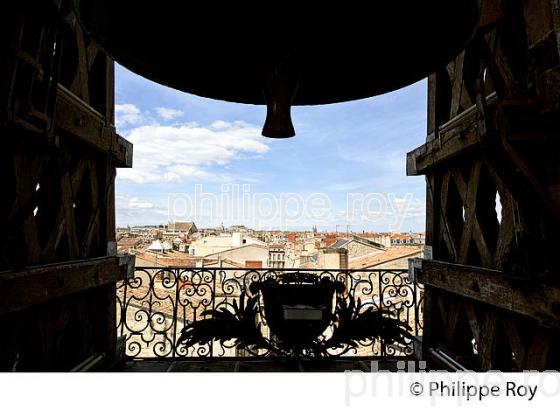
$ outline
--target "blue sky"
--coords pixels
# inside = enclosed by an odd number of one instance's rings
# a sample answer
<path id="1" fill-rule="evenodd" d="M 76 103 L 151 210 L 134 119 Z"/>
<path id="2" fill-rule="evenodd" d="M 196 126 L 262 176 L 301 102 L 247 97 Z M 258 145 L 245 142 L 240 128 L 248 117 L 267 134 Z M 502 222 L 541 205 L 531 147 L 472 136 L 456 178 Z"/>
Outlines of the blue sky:
<path id="1" fill-rule="evenodd" d="M 406 153 L 424 142 L 426 130 L 426 82 L 422 81 L 392 93 L 364 100 L 321 106 L 293 107 L 292 114 L 296 136 L 290 139 L 269 139 L 259 135 L 266 114 L 264 107 L 218 101 L 194 96 L 159 85 L 118 66 L 116 70 L 116 130 L 134 144 L 134 165 L 132 169 L 119 169 L 117 175 L 117 226 L 164 223 L 170 220 L 194 220 L 200 227 L 241 224 L 257 228 L 308 229 L 314 224 L 321 230 L 345 230 L 348 224 L 351 231 L 424 231 L 425 184 L 423 177 L 406 177 Z"/>

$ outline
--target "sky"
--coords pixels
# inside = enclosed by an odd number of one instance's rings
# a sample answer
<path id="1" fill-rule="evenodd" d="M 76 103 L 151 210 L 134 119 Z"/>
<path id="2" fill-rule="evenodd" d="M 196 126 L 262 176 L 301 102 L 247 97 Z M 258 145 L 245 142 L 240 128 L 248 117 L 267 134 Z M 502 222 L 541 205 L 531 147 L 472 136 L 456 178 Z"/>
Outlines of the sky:
<path id="1" fill-rule="evenodd" d="M 307 230 L 315 226 L 321 231 L 423 232 L 425 223 L 425 186 L 424 177 L 406 177 L 406 153 L 424 143 L 426 134 L 427 87 L 425 80 L 384 95 L 356 101 L 318 106 L 292 107 L 292 117 L 297 136 L 286 139 L 271 139 L 260 136 L 266 113 L 265 107 L 212 100 L 177 91 L 145 79 L 116 65 L 116 131 L 134 145 L 133 168 L 117 170 L 116 194 L 117 226 L 164 224 L 170 221 L 193 221 L 200 227 L 243 225 L 257 229 Z"/>

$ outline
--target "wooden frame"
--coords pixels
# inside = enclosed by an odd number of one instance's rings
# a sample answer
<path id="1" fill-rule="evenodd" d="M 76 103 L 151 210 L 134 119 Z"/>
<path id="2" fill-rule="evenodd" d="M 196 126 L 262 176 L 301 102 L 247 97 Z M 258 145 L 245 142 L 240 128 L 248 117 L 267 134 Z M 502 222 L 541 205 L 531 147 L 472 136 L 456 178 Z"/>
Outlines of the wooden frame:
<path id="1" fill-rule="evenodd" d="M 116 257 L 114 193 L 115 168 L 132 166 L 132 145 L 116 133 L 114 123 L 114 62 L 85 36 L 71 12 L 68 0 L 57 2 L 26 0 L 6 7 L 0 15 L 2 68 L 0 72 L 0 135 L 4 143 L 0 161 L 0 175 L 4 190 L 0 211 L 0 233 L 3 239 L 0 250 L 0 312 L 5 330 L 0 341 L 0 370 L 70 370 L 91 356 L 102 357 L 101 369 L 116 360 L 116 282 L 125 277 L 130 261 Z"/>
<path id="2" fill-rule="evenodd" d="M 560 358 L 551 349 L 560 339 L 560 293 L 555 235 L 560 228 L 560 142 L 557 137 L 560 127 L 560 48 L 554 34 L 560 29 L 557 7 L 547 0 L 484 0 L 481 23 L 474 39 L 446 68 L 430 76 L 428 83 L 428 136 L 425 144 L 407 155 L 407 174 L 427 176 L 427 200 L 426 245 L 432 248 L 433 260 L 424 260 L 416 273 L 418 280 L 425 284 L 424 353 L 440 349 L 473 369 L 488 370 L 560 369 Z"/>

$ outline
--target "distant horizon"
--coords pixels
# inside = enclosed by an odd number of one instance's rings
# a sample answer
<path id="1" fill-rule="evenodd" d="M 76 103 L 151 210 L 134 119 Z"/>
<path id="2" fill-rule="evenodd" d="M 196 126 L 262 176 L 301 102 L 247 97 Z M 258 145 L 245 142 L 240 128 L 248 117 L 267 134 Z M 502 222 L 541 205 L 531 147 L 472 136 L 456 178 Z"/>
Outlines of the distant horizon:
<path id="1" fill-rule="evenodd" d="M 200 226 L 194 221 L 175 221 L 165 223 L 155 224 L 116 226 L 117 229 L 138 228 L 157 228 L 168 225 L 169 223 L 180 222 L 193 222 L 197 227 L 197 229 L 208 230 L 212 229 L 217 230 L 223 229 L 221 226 Z M 399 233 L 403 234 L 410 233 L 415 233 L 424 234 L 426 231 L 404 231 L 362 230 L 358 231 L 349 229 L 348 234 L 357 233 Z M 244 226 L 245 229 L 256 231 L 267 231 L 290 232 L 312 232 L 314 228 L 308 229 L 277 229 L 273 228 L 267 229 L 257 229 L 250 227 Z M 317 226 L 317 232 L 324 232 L 346 234 L 346 230 L 327 229 Z M 230 225 L 222 227 L 225 229 L 229 229 L 239 227 L 239 225 Z"/>

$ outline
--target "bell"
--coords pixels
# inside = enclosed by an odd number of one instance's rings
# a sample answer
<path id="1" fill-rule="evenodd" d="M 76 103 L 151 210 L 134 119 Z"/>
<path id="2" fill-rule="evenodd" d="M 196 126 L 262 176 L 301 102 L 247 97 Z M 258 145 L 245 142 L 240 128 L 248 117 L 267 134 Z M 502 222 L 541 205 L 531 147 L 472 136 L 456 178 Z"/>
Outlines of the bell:
<path id="1" fill-rule="evenodd" d="M 134 0 L 75 0 L 75 10 L 79 20 L 92 39 L 120 64 L 142 76 L 167 86 L 204 97 L 241 103 L 267 105 L 267 115 L 262 135 L 275 138 L 295 136 L 290 116 L 291 106 L 335 103 L 375 96 L 409 85 L 425 77 L 447 63 L 465 47 L 476 29 L 480 11 L 480 0 L 416 0 L 404 1 L 382 0 L 371 3 L 327 5 L 323 3 L 308 9 L 278 4 L 271 10 L 239 5 L 227 10 L 220 4 L 193 5 L 188 2 L 161 0 L 154 2 L 141 2 Z"/>

